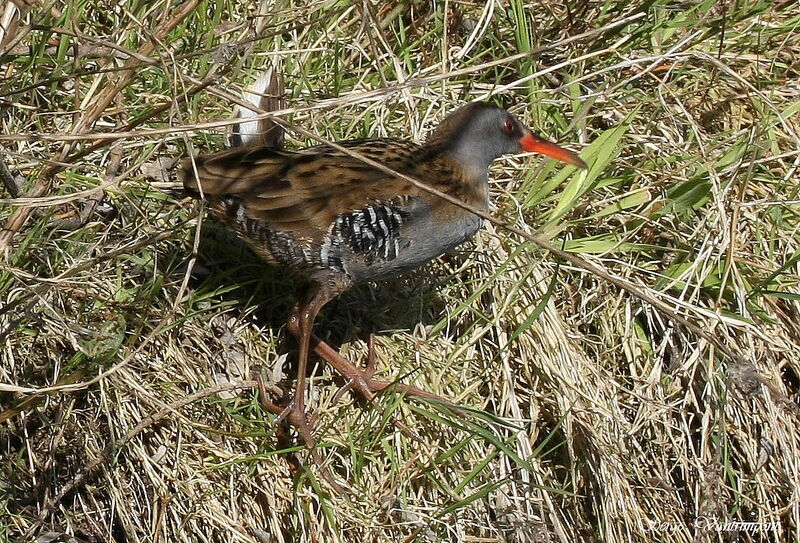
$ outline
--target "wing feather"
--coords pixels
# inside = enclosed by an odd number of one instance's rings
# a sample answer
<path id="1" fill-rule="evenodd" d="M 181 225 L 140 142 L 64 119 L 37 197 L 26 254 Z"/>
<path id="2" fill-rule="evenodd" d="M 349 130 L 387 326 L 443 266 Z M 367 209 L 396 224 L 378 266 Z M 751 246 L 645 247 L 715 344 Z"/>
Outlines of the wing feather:
<path id="1" fill-rule="evenodd" d="M 309 235 L 327 232 L 338 216 L 360 210 L 389 198 L 418 195 L 419 190 L 402 180 L 393 178 L 355 158 L 326 147 L 316 147 L 297 152 L 263 148 L 237 148 L 184 161 L 184 187 L 195 194 L 202 193 L 217 204 L 233 198 L 249 219 L 263 222 L 270 229 Z M 418 145 L 394 140 L 361 140 L 347 142 L 347 146 L 394 169 L 413 175 L 420 175 L 414 168 L 414 156 L 420 149 Z"/>

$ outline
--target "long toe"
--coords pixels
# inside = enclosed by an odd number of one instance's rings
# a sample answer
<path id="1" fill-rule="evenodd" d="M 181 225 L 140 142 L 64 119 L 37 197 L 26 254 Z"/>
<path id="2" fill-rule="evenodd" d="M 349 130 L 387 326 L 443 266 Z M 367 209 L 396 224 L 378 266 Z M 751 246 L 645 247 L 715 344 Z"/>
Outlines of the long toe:
<path id="1" fill-rule="evenodd" d="M 436 401 L 458 408 L 452 401 L 414 386 L 397 383 L 391 383 L 374 379 L 372 377 L 374 373 L 374 355 L 368 355 L 368 367 L 365 371 L 357 367 L 344 358 L 334 349 L 314 335 L 311 336 L 311 344 L 315 352 L 347 380 L 346 390 L 352 389 L 365 399 L 371 401 L 376 394 L 390 387 L 399 392 L 412 397 Z"/>

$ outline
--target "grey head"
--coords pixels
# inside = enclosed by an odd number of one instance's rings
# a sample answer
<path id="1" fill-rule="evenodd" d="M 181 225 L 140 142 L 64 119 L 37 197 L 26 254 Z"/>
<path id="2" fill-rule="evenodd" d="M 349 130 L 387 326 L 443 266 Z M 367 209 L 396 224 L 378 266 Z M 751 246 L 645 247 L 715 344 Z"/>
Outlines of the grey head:
<path id="1" fill-rule="evenodd" d="M 586 164 L 574 153 L 537 136 L 506 110 L 484 102 L 473 102 L 462 107 L 453 112 L 444 119 L 428 139 L 426 146 L 437 148 L 454 159 L 471 175 L 485 177 L 488 168 L 493 161 L 504 155 L 525 152 L 537 152 L 576 166 L 585 168 Z"/>

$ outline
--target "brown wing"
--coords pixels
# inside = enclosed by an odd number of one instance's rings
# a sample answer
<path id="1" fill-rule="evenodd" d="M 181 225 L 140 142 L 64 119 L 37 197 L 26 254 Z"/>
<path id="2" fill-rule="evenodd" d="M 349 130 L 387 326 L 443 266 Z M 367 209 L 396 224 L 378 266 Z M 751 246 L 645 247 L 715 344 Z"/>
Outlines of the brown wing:
<path id="1" fill-rule="evenodd" d="M 184 161 L 184 188 L 195 193 L 202 193 L 212 201 L 232 197 L 242 206 L 248 218 L 266 223 L 271 229 L 290 232 L 326 232 L 339 215 L 364 208 L 372 204 L 406 195 L 416 195 L 419 191 L 404 181 L 393 178 L 356 159 L 326 147 L 317 147 L 295 152 L 289 152 L 266 148 L 239 148 Z M 419 152 L 418 145 L 394 140 L 362 140 L 343 143 L 348 147 L 394 169 L 415 175 L 415 154 Z"/>

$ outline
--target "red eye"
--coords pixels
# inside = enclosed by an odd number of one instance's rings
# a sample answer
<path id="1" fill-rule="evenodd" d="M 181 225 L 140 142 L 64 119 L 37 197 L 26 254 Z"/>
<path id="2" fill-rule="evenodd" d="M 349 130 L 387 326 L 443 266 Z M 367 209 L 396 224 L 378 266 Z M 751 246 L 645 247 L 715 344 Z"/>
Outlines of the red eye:
<path id="1" fill-rule="evenodd" d="M 512 119 L 508 118 L 505 122 L 503 126 L 503 132 L 509 135 L 513 133 L 514 129 L 514 123 Z"/>

